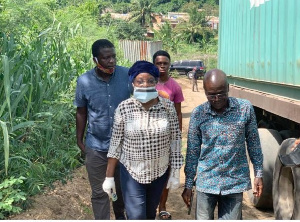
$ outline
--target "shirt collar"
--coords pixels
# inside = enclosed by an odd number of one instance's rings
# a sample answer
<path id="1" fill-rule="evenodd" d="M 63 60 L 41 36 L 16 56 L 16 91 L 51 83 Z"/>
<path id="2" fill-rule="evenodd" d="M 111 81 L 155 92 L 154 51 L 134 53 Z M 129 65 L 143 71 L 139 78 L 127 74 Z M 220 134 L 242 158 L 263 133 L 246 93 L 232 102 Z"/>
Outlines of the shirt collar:
<path id="1" fill-rule="evenodd" d="M 223 113 L 224 114 L 228 112 L 237 108 L 238 104 L 236 100 L 232 97 L 228 97 L 228 101 L 229 105 L 225 110 Z M 211 106 L 209 102 L 208 101 L 204 103 L 204 109 L 205 113 L 213 115 L 217 115 L 217 114 L 213 109 L 212 111 Z"/>
<path id="2" fill-rule="evenodd" d="M 96 72 L 97 66 L 95 66 L 93 70 L 93 75 L 99 80 L 104 81 L 102 77 L 98 76 Z M 115 66 L 115 70 L 114 71 L 111 75 L 109 81 L 111 81 L 111 80 L 115 75 L 117 66 Z"/>
<path id="3" fill-rule="evenodd" d="M 158 81 L 158 83 L 156 84 L 164 85 L 169 82 L 169 81 L 171 77 L 172 76 L 168 76 L 168 77 L 167 81 L 163 82 Z"/>

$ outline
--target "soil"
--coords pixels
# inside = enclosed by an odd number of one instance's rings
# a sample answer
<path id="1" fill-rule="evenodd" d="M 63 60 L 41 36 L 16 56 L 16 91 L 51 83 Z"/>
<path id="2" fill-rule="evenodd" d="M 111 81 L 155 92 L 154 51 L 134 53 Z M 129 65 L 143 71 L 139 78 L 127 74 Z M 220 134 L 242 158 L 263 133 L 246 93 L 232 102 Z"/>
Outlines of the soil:
<path id="1" fill-rule="evenodd" d="M 90 197 L 91 192 L 85 167 L 84 165 L 73 172 L 73 178 L 65 184 L 59 182 L 55 183 L 55 189 L 46 189 L 44 193 L 33 197 L 32 200 L 32 205 L 30 209 L 12 217 L 9 219 L 17 220 L 21 219 L 32 220 L 89 220 L 94 219 L 92 210 Z M 190 115 L 192 110 L 197 106 L 206 101 L 206 97 L 202 88 L 202 80 L 198 80 L 198 84 L 199 92 L 192 92 L 192 83 L 185 77 L 176 79 L 182 87 L 185 100 L 182 104 L 183 122 L 183 154 L 185 153 L 186 147 L 186 138 Z M 172 219 L 189 220 L 194 220 L 195 210 L 193 206 L 191 215 L 187 215 L 187 208 L 182 199 L 181 194 L 183 190 L 184 180 L 183 166 L 181 172 L 181 188 L 174 191 L 170 191 L 167 203 L 167 210 L 171 213 Z M 274 220 L 274 214 L 272 210 L 260 210 L 253 207 L 245 192 L 243 203 L 243 219 L 250 220 L 254 220 L 258 219 L 263 220 Z M 113 213 L 110 219 L 114 219 Z M 193 205 L 195 207 L 195 201 Z"/>

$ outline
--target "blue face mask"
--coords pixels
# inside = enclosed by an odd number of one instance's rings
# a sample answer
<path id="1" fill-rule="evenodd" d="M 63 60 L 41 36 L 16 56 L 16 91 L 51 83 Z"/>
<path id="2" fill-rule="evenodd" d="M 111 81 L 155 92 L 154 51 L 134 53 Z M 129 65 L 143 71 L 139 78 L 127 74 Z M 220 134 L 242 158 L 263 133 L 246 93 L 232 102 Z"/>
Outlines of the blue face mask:
<path id="1" fill-rule="evenodd" d="M 133 97 L 142 103 L 146 103 L 155 98 L 158 97 L 158 93 L 155 87 L 148 87 L 144 88 L 138 87 L 134 87 Z"/>

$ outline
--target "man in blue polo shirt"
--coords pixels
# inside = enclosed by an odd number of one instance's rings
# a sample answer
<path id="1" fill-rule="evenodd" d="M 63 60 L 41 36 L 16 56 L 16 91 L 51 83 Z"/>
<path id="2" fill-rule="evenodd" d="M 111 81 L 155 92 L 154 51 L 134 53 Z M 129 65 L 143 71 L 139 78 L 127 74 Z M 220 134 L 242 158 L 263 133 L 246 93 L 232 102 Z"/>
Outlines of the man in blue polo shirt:
<path id="1" fill-rule="evenodd" d="M 107 164 L 107 156 L 112 130 L 115 108 L 124 100 L 129 98 L 133 87 L 129 83 L 128 72 L 128 68 L 122 67 L 116 65 L 116 54 L 114 45 L 109 41 L 105 39 L 100 39 L 93 43 L 92 48 L 93 60 L 96 66 L 79 77 L 77 81 L 76 93 L 74 103 L 77 107 L 76 118 L 76 130 L 77 144 L 86 157 L 85 161 L 92 192 L 91 200 L 95 219 L 99 219 L 110 220 L 110 205 L 108 195 L 103 191 L 102 186 L 105 179 Z M 125 219 L 124 212 L 124 204 L 120 187 L 119 170 L 116 170 L 115 178 L 117 193 L 117 200 L 113 202 L 113 207 L 116 219 Z M 83 141 L 86 124 L 87 128 L 85 142 Z"/>

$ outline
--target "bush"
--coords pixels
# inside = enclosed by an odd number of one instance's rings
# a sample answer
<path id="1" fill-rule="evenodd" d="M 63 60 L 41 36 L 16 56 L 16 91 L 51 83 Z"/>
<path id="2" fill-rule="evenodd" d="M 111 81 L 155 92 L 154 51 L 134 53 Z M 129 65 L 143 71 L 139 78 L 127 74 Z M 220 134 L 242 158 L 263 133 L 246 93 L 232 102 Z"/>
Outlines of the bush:
<path id="1" fill-rule="evenodd" d="M 19 189 L 19 185 L 23 183 L 24 177 L 22 177 L 16 178 L 12 177 L 8 179 L 5 179 L 0 185 L 0 219 L 3 219 L 13 213 L 19 213 L 22 209 L 16 205 L 22 201 L 26 200 L 26 194 Z"/>

